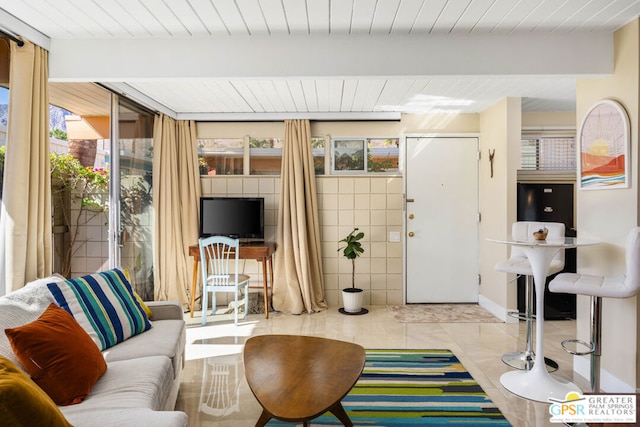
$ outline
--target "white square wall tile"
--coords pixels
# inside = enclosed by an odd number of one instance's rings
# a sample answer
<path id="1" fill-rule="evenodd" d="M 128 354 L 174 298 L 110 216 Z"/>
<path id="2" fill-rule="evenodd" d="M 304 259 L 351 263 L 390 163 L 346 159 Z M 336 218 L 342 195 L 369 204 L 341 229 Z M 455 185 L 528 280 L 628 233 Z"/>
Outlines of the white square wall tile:
<path id="1" fill-rule="evenodd" d="M 337 210 L 338 208 L 338 196 L 335 194 L 328 194 L 326 193 L 322 195 L 322 208 L 325 210 Z"/>
<path id="2" fill-rule="evenodd" d="M 103 254 L 102 253 L 102 249 L 105 244 L 101 241 L 96 242 L 90 241 L 91 242 L 86 242 L 86 255 L 89 257 L 95 257 L 102 258 Z"/>
<path id="3" fill-rule="evenodd" d="M 387 211 L 383 210 L 373 210 L 370 212 L 371 224 L 373 226 L 386 226 L 387 224 Z"/>
<path id="4" fill-rule="evenodd" d="M 324 209 L 320 211 L 320 222 L 322 226 L 333 226 L 338 225 L 338 211 L 335 209 Z M 326 239 L 321 239 L 324 240 Z"/>
<path id="5" fill-rule="evenodd" d="M 380 290 L 386 290 L 387 286 L 386 274 L 372 274 L 371 277 L 371 289 Z"/>
<path id="6" fill-rule="evenodd" d="M 353 194 L 354 192 L 354 178 L 339 178 L 338 189 L 339 193 L 342 194 Z"/>
<path id="7" fill-rule="evenodd" d="M 385 291 L 380 291 L 372 290 L 371 293 L 371 304 L 374 305 L 386 305 L 387 303 L 387 292 Z"/>
<path id="8" fill-rule="evenodd" d="M 242 194 L 243 192 L 243 179 L 241 178 L 229 178 L 227 182 L 227 193 L 232 194 Z"/>
<path id="9" fill-rule="evenodd" d="M 401 193 L 403 192 L 402 185 L 402 178 L 397 177 L 393 177 L 388 179 L 386 185 L 386 192 L 390 194 L 393 193 Z"/>
<path id="10" fill-rule="evenodd" d="M 386 233 L 386 226 L 371 226 L 370 239 L 371 242 L 386 242 L 387 238 Z"/>
<path id="11" fill-rule="evenodd" d="M 324 274 L 324 289 L 333 289 L 335 290 L 339 289 L 338 276 L 337 274 Z"/>
<path id="12" fill-rule="evenodd" d="M 370 178 L 370 192 L 373 194 L 386 194 L 387 192 L 386 177 L 378 177 L 374 178 Z"/>
<path id="13" fill-rule="evenodd" d="M 354 195 L 352 194 L 346 194 L 340 193 L 338 196 L 338 205 L 340 210 L 353 210 L 354 208 Z"/>
<path id="14" fill-rule="evenodd" d="M 394 305 L 402 305 L 403 303 L 403 296 L 402 291 L 387 291 L 387 304 Z"/>
<path id="15" fill-rule="evenodd" d="M 338 192 L 338 184 L 339 178 L 333 177 L 325 177 L 327 178 L 322 178 L 323 183 L 322 185 L 323 191 L 322 189 L 323 194 L 337 194 Z"/>
<path id="16" fill-rule="evenodd" d="M 374 258 L 386 258 L 387 254 L 387 245 L 389 244 L 382 242 L 372 242 L 371 245 L 371 257 Z"/>
<path id="17" fill-rule="evenodd" d="M 211 190 L 210 194 L 213 195 L 226 195 L 228 191 L 227 190 L 227 179 L 225 178 L 212 178 L 210 179 L 211 183 Z"/>
<path id="18" fill-rule="evenodd" d="M 390 274 L 401 274 L 403 270 L 402 267 L 403 267 L 401 258 L 387 258 L 387 272 Z"/>
<path id="19" fill-rule="evenodd" d="M 389 257 L 398 258 L 402 258 L 403 254 L 403 250 L 402 245 L 400 242 L 389 242 L 387 243 L 386 244 L 386 248 L 387 256 Z"/>
<path id="20" fill-rule="evenodd" d="M 332 241 L 332 242 L 340 240 L 338 234 L 338 229 L 337 227 L 333 225 L 329 225 L 325 226 L 323 225 L 320 229 L 321 237 L 321 241 Z"/>
<path id="21" fill-rule="evenodd" d="M 370 209 L 370 195 L 368 194 L 355 194 L 354 198 L 355 208 L 356 209 L 362 209 L 362 210 L 366 209 L 366 210 Z"/>
<path id="22" fill-rule="evenodd" d="M 260 195 L 271 194 L 275 192 L 275 182 L 273 178 L 263 178 L 259 179 L 259 193 Z"/>
<path id="23" fill-rule="evenodd" d="M 323 257 L 325 258 L 322 258 L 323 267 L 323 271 L 325 275 L 330 274 L 337 274 L 338 272 L 338 259 L 336 258 L 329 258 Z"/>
<path id="24" fill-rule="evenodd" d="M 246 195 L 258 195 L 261 182 L 263 178 L 258 178 L 253 177 L 249 178 L 242 178 L 242 192 Z M 267 179 L 269 178 L 264 178 Z"/>
<path id="25" fill-rule="evenodd" d="M 355 178 L 354 181 L 354 192 L 357 194 L 368 194 L 371 192 L 370 189 L 370 179 L 368 178 Z"/>
<path id="26" fill-rule="evenodd" d="M 360 226 L 370 225 L 370 211 L 368 210 L 356 210 L 354 213 L 354 223 Z"/>
<path id="27" fill-rule="evenodd" d="M 207 196 L 211 194 L 212 192 L 211 187 L 212 189 L 212 179 L 207 177 L 208 178 L 202 178 L 200 179 L 201 185 L 201 192 L 202 196 Z"/>
<path id="28" fill-rule="evenodd" d="M 387 215 L 386 222 L 387 225 L 392 226 L 401 226 L 402 224 L 403 218 L 402 211 L 400 210 L 392 209 L 386 211 Z"/>
<path id="29" fill-rule="evenodd" d="M 386 209 L 401 210 L 402 208 L 402 194 L 388 194 L 387 197 Z"/>
<path id="30" fill-rule="evenodd" d="M 350 210 L 340 210 L 338 215 L 339 225 L 342 226 L 348 226 L 353 227 L 357 225 L 354 222 L 354 211 Z"/>
<path id="31" fill-rule="evenodd" d="M 384 194 L 371 194 L 370 199 L 370 209 L 373 210 L 386 210 L 387 206 L 387 196 Z"/>
<path id="32" fill-rule="evenodd" d="M 370 265 L 371 269 L 370 271 L 372 275 L 386 274 L 386 259 L 384 258 L 379 258 L 373 257 L 372 256 Z M 386 280 L 385 278 L 385 282 L 386 284 Z"/>

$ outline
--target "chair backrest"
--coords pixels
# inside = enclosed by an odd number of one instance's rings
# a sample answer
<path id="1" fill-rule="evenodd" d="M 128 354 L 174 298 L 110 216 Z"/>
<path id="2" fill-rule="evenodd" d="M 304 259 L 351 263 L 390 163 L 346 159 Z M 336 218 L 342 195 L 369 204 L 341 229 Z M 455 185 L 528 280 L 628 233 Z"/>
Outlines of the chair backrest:
<path id="1" fill-rule="evenodd" d="M 624 281 L 624 285 L 627 290 L 627 296 L 632 296 L 637 294 L 640 290 L 640 227 L 634 227 L 629 233 L 627 237 L 626 252 L 626 276 Z"/>
<path id="2" fill-rule="evenodd" d="M 231 276 L 238 278 L 239 240 L 223 236 L 213 236 L 199 239 L 200 255 L 203 286 L 228 286 Z"/>
<path id="3" fill-rule="evenodd" d="M 512 224 L 512 238 L 525 241 L 533 239 L 533 233 L 545 227 L 548 229 L 548 239 L 563 239 L 565 236 L 565 223 L 526 221 L 520 221 Z M 522 248 L 516 246 L 512 246 L 511 251 L 511 257 L 527 257 L 523 251 Z M 554 260 L 561 262 L 564 266 L 565 258 L 565 251 L 563 249 L 558 251 L 554 257 Z"/>

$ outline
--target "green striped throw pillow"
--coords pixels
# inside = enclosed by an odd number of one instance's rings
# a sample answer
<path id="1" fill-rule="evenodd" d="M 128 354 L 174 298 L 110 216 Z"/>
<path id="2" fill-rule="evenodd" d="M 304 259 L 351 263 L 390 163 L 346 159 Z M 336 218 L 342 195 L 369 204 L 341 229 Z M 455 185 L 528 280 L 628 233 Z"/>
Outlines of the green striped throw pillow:
<path id="1" fill-rule="evenodd" d="M 151 325 L 145 313 L 135 298 L 130 284 L 121 270 L 115 269 L 60 282 L 47 284 L 57 304 L 71 314 L 102 351 L 135 335 L 150 329 Z"/>

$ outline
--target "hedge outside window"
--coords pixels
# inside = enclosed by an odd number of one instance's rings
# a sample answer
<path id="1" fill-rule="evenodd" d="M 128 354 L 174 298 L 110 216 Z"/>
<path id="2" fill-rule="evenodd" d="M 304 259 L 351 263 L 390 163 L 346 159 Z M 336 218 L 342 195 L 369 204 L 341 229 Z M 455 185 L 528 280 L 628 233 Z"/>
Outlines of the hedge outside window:
<path id="1" fill-rule="evenodd" d="M 198 147 L 200 171 L 200 175 L 243 175 L 244 142 L 244 138 L 214 138 L 212 139 L 198 139 Z"/>
<path id="2" fill-rule="evenodd" d="M 332 140 L 332 173 L 340 174 L 351 173 L 398 173 L 399 145 L 399 138 L 336 138 Z"/>
<path id="3" fill-rule="evenodd" d="M 325 150 L 326 142 L 324 138 L 312 138 L 311 142 L 312 146 L 312 152 L 314 164 L 315 175 L 325 175 Z"/>

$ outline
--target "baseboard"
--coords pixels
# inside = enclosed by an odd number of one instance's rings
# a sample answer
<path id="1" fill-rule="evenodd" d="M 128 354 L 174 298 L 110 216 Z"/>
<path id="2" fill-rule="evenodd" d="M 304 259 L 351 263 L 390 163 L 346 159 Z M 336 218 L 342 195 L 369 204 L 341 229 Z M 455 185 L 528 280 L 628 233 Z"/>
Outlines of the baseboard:
<path id="1" fill-rule="evenodd" d="M 498 318 L 506 323 L 517 323 L 518 319 L 512 317 L 507 314 L 510 310 L 506 310 L 506 309 L 498 305 L 491 300 L 487 298 L 482 295 L 479 295 L 478 304 Z"/>
<path id="2" fill-rule="evenodd" d="M 600 388 L 603 393 L 638 393 L 638 391 L 632 386 L 601 368 L 600 379 Z M 574 372 L 586 379 L 589 383 L 590 375 L 590 356 L 574 356 L 573 361 L 573 368 Z"/>

